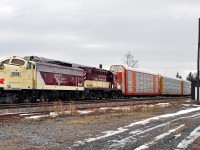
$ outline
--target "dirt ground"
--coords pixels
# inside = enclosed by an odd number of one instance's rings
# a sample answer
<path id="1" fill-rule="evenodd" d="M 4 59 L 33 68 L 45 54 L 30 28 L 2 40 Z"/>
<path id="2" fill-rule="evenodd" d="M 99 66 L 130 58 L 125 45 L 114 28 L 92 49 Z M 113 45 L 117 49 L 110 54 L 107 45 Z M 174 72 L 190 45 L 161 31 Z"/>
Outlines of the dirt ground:
<path id="1" fill-rule="evenodd" d="M 175 112 L 183 109 L 189 107 L 189 105 L 195 103 L 188 100 L 178 101 L 176 103 L 164 105 L 140 106 L 135 107 L 135 106 L 128 109 L 121 108 L 115 109 L 110 108 L 103 111 L 99 109 L 95 109 L 92 113 L 86 115 L 82 114 L 70 115 L 60 115 L 56 117 L 49 117 L 34 119 L 28 119 L 12 120 L 4 122 L 0 122 L 0 150 L 18 150 L 32 149 L 36 150 L 43 149 L 71 149 L 70 147 L 75 143 L 94 136 L 97 135 L 101 135 L 102 132 L 115 130 L 120 127 L 142 119 L 149 118 L 154 116 L 158 116 L 163 114 Z M 200 138 L 193 143 L 191 149 L 198 150 L 200 146 Z"/>
<path id="2" fill-rule="evenodd" d="M 195 141 L 191 147 L 191 150 L 199 150 L 200 148 L 200 138 L 199 138 L 196 140 Z"/>

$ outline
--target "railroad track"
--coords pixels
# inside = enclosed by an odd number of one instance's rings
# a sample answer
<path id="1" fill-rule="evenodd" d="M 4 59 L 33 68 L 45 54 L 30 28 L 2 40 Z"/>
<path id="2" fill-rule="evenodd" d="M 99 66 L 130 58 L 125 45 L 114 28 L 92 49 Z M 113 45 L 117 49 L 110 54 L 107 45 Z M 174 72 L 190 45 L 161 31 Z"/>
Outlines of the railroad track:
<path id="1" fill-rule="evenodd" d="M 177 98 L 173 97 L 173 98 L 160 98 L 154 99 L 156 98 L 149 99 L 145 98 L 137 100 L 129 99 L 113 100 L 115 99 L 109 100 L 98 100 L 92 101 L 88 100 L 86 101 L 56 102 L 52 102 L 32 103 L 12 104 L 1 104 L 0 107 L 2 106 L 1 110 L 2 109 L 6 109 L 25 108 L 33 108 L 37 107 L 41 108 L 36 113 L 35 109 L 31 109 L 27 110 L 22 113 L 11 113 L 1 114 L 0 117 L 0 121 L 18 120 L 27 117 L 38 115 L 44 115 L 48 116 L 51 112 L 58 112 L 64 110 L 71 110 L 69 109 L 73 107 L 77 110 L 92 110 L 100 108 L 107 108 L 122 107 L 129 106 L 148 105 L 160 103 L 165 103 L 170 102 L 170 104 L 177 103 L 177 101 L 189 100 L 185 97 L 181 97 Z"/>
<path id="2" fill-rule="evenodd" d="M 28 117 L 39 115 L 45 115 L 47 116 L 51 113 L 48 111 L 42 111 L 40 112 L 23 113 L 12 113 L 4 114 L 0 114 L 0 122 L 15 121 L 17 121 L 25 118 Z"/>
<path id="3" fill-rule="evenodd" d="M 70 105 L 74 104 L 78 105 L 83 104 L 95 104 L 100 103 L 98 104 L 105 103 L 114 103 L 112 102 L 121 103 L 119 102 L 126 103 L 126 102 L 130 103 L 130 102 L 138 104 L 145 104 L 152 103 L 152 101 L 157 102 L 157 99 L 159 102 L 164 101 L 166 102 L 167 100 L 170 101 L 175 100 L 179 100 L 187 98 L 191 98 L 189 97 L 146 97 L 144 98 L 138 98 L 120 99 L 108 99 L 96 100 L 92 100 L 72 101 L 65 101 L 45 102 L 31 103 L 27 103 L 9 104 L 0 104 L 0 109 L 7 109 L 24 108 L 39 107 L 43 107 L 54 106 L 59 102 L 63 104 L 64 105 Z"/>

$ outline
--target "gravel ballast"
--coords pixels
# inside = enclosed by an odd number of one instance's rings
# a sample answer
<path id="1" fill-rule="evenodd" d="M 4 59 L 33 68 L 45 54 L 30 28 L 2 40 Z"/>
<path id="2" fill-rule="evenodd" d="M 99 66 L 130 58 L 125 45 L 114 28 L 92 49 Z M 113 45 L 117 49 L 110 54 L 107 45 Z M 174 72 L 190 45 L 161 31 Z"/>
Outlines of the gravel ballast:
<path id="1" fill-rule="evenodd" d="M 199 106 L 191 104 L 191 106 L 189 101 L 179 102 L 177 104 L 169 105 L 146 106 L 141 109 L 136 108 L 132 112 L 128 111 L 119 111 L 119 109 L 111 110 L 101 113 L 95 110 L 96 112 L 92 114 L 71 116 L 67 115 L 63 115 L 55 117 L 47 117 L 36 119 L 20 119 L 0 122 L 0 149 L 4 150 L 23 149 L 87 149 L 127 149 L 141 149 L 146 147 L 147 149 L 158 150 L 178 149 L 179 143 L 189 136 L 192 131 L 200 125 L 200 110 L 192 111 L 188 113 L 163 118 L 153 119 L 148 119 L 157 116 L 161 116 L 164 114 L 171 114 L 176 113 L 182 110 L 198 108 Z M 143 121 L 143 122 L 133 126 L 127 127 L 131 124 L 135 123 Z M 191 149 L 192 145 L 190 143 L 186 149 Z M 8 110 L 4 111 L 8 113 Z M 1 113 L 5 113 L 2 110 Z M 149 120 L 146 123 L 145 120 Z M 182 105 L 183 103 L 187 105 Z"/>

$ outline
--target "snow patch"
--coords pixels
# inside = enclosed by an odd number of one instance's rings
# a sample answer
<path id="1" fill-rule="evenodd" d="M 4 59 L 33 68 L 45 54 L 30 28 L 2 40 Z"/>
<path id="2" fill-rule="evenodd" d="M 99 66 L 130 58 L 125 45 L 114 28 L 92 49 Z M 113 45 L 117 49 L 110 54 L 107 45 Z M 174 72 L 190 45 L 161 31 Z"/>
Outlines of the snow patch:
<path id="1" fill-rule="evenodd" d="M 200 107 L 197 108 L 193 108 L 179 111 L 175 113 L 162 115 L 155 117 L 150 118 L 136 122 L 130 124 L 130 125 L 123 127 L 117 129 L 119 130 L 115 131 L 109 131 L 103 132 L 101 132 L 106 134 L 101 136 L 100 136 L 96 138 L 92 138 L 86 139 L 82 142 L 80 141 L 77 142 L 76 141 L 74 146 L 80 146 L 79 142 L 80 143 L 81 142 L 81 145 L 85 144 L 86 142 L 90 142 L 94 141 L 108 137 L 118 134 L 122 133 L 128 130 L 127 128 L 130 128 L 137 125 L 144 125 L 150 122 L 150 121 L 157 120 L 162 119 L 160 118 L 165 118 L 172 117 L 185 114 L 193 112 L 200 110 Z M 195 114 L 197 115 L 193 115 L 195 116 L 199 116 L 199 114 Z M 184 118 L 186 117 L 181 117 Z"/>
<path id="2" fill-rule="evenodd" d="M 58 116 L 58 114 L 54 112 L 50 112 L 50 114 L 48 115 L 37 115 L 35 114 L 29 117 L 25 117 L 25 119 L 38 119 L 46 117 L 54 117 Z M 31 114 L 22 114 L 24 116 L 29 115 Z"/>
<path id="3" fill-rule="evenodd" d="M 128 134 L 132 135 L 130 136 L 118 141 L 116 140 L 111 141 L 116 144 L 112 144 L 110 147 L 111 149 L 115 148 L 117 149 L 119 147 L 123 148 L 128 142 L 131 142 L 136 141 L 136 136 L 138 136 L 142 134 L 144 134 L 148 132 L 156 129 L 159 128 L 169 125 L 171 122 L 166 122 L 168 123 L 165 123 L 149 128 L 145 130 L 140 130 L 138 129 L 133 131 Z"/>
<path id="4" fill-rule="evenodd" d="M 112 136 L 123 132 L 128 130 L 129 129 L 118 128 L 118 130 L 116 131 L 109 131 L 103 132 L 101 133 L 105 133 L 105 135 L 97 137 L 98 138 L 90 138 L 85 140 L 86 142 L 90 142 L 98 140 L 103 138 Z"/>
<path id="5" fill-rule="evenodd" d="M 54 117 L 58 116 L 58 113 L 52 112 L 51 111 L 49 115 L 50 117 Z"/>
<path id="6" fill-rule="evenodd" d="M 198 108 L 193 108 L 179 111 L 175 113 L 168 114 L 162 115 L 155 117 L 150 118 L 136 122 L 132 123 L 127 126 L 123 127 L 117 129 L 117 131 L 109 131 L 103 132 L 101 133 L 105 133 L 105 134 L 96 138 L 92 138 L 86 139 L 81 142 L 82 141 L 75 142 L 75 145 L 73 146 L 79 146 L 85 144 L 87 142 L 91 142 L 101 139 L 112 136 L 118 134 L 122 133 L 128 130 L 130 130 L 126 128 L 130 128 L 137 125 L 144 125 L 150 122 L 151 121 L 158 120 L 163 118 L 167 118 L 181 115 L 186 114 L 193 112 L 198 111 L 200 110 L 200 107 L 196 107 Z M 193 117 L 195 116 L 199 116 L 200 114 L 195 114 L 197 115 L 193 115 Z M 174 132 L 174 128 L 173 130 L 168 131 L 170 132 Z M 188 118 L 186 117 L 180 117 L 183 118 Z M 162 137 L 158 137 L 156 138 L 160 138 Z M 167 135 L 162 135 L 165 136 Z M 175 120 L 177 120 L 176 118 Z M 149 128 L 148 130 L 150 130 Z M 131 136 L 130 138 L 132 138 Z M 82 144 L 79 144 L 80 143 Z"/>
<path id="7" fill-rule="evenodd" d="M 198 108 L 193 108 L 179 111 L 175 113 L 161 115 L 156 117 L 149 118 L 138 122 L 133 123 L 127 126 L 124 127 L 128 128 L 133 127 L 133 126 L 141 124 L 146 124 L 150 122 L 150 121 L 157 120 L 164 118 L 167 118 L 176 116 L 185 114 L 193 112 L 198 111 L 200 110 L 200 107 L 196 107 Z"/>
<path id="8" fill-rule="evenodd" d="M 181 133 L 173 136 L 175 136 L 175 140 L 176 139 L 180 137 L 181 137 Z"/>
<path id="9" fill-rule="evenodd" d="M 78 113 L 81 114 L 89 114 L 93 112 L 94 111 L 86 110 L 84 111 L 78 110 Z"/>
<path id="10" fill-rule="evenodd" d="M 102 110 L 109 110 L 107 109 L 116 110 L 130 110 L 130 106 L 125 106 L 123 107 L 103 107 L 99 109 Z"/>
<path id="11" fill-rule="evenodd" d="M 199 137 L 200 137 L 200 127 L 199 125 L 196 129 L 191 132 L 189 136 L 188 136 L 178 144 L 177 149 L 177 150 L 184 149 L 185 149 Z"/>
<path id="12" fill-rule="evenodd" d="M 37 115 L 35 116 L 25 117 L 25 119 L 37 119 L 47 117 L 50 115 Z"/>
<path id="13" fill-rule="evenodd" d="M 23 117 L 25 116 L 36 115 L 40 113 L 32 113 L 28 114 L 24 113 L 19 115 Z"/>
<path id="14" fill-rule="evenodd" d="M 149 148 L 148 146 L 144 145 L 141 146 L 135 149 L 136 150 L 141 150 Z"/>
<path id="15" fill-rule="evenodd" d="M 83 141 L 81 141 L 75 142 L 74 146 L 78 146 L 83 145 L 86 143 L 87 143 L 101 139 L 112 136 L 118 134 L 119 134 L 128 130 L 129 129 L 118 128 L 118 130 L 116 131 L 111 131 L 101 132 L 105 134 L 105 135 L 94 138 L 90 138 L 86 139 Z"/>
<path id="16" fill-rule="evenodd" d="M 172 105 L 169 103 L 159 103 L 155 105 L 158 106 L 162 106 L 163 107 Z"/>
<path id="17" fill-rule="evenodd" d="M 169 131 L 158 136 L 154 138 L 154 140 L 150 142 L 140 146 L 134 150 L 141 150 L 149 148 L 150 146 L 154 144 L 158 141 L 165 138 L 167 136 L 181 128 L 185 126 L 186 125 L 181 125 L 176 128 L 171 130 L 169 130 Z"/>
<path id="18" fill-rule="evenodd" d="M 199 107 L 199 105 L 193 104 L 182 104 L 182 106 L 189 107 Z"/>

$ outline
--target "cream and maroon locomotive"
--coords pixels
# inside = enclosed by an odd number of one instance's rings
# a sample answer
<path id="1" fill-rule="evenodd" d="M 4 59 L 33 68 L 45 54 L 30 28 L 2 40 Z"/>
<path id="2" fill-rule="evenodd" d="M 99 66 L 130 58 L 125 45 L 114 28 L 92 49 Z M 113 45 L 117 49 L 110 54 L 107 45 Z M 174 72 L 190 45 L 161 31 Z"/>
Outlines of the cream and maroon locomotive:
<path id="1" fill-rule="evenodd" d="M 50 59 L 34 56 L 18 57 L 14 56 L 5 59 L 0 62 L 0 103 L 7 102 L 5 103 L 26 102 L 46 101 L 63 100 L 72 100 L 95 99 L 100 99 L 104 98 L 109 99 L 116 98 L 114 99 L 137 96 L 163 96 L 161 95 L 170 96 L 181 96 L 190 95 L 191 87 L 191 83 L 187 81 L 165 77 L 157 74 L 148 73 L 136 70 L 119 65 L 112 65 L 109 71 L 101 68 L 96 68 L 79 64 L 71 63 Z"/>

